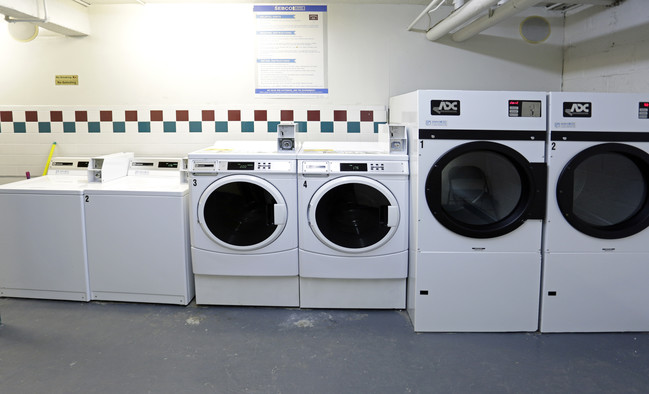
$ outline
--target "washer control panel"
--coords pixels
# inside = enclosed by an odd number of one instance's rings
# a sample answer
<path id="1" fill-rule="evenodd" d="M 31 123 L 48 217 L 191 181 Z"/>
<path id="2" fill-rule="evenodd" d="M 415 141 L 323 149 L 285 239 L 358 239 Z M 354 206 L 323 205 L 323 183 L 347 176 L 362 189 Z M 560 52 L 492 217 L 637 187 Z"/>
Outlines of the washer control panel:
<path id="1" fill-rule="evenodd" d="M 339 174 L 346 173 L 351 174 L 355 173 L 378 174 L 408 174 L 408 161 L 331 161 L 309 160 L 301 160 L 300 171 L 304 174 Z"/>
<path id="2" fill-rule="evenodd" d="M 208 159 L 190 159 L 188 164 L 190 172 L 199 174 L 202 173 L 210 173 L 208 174 L 228 172 L 234 173 L 241 172 L 288 173 L 295 172 L 295 160 L 230 160 Z"/>

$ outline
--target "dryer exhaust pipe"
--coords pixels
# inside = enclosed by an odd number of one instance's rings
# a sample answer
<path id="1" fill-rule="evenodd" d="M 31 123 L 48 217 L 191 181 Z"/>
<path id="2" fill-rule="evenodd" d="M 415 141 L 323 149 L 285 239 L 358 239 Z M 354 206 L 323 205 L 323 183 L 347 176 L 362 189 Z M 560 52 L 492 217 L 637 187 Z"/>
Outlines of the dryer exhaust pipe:
<path id="1" fill-rule="evenodd" d="M 452 39 L 457 42 L 462 42 L 478 34 L 484 30 L 500 22 L 509 17 L 525 10 L 541 2 L 543 0 L 510 0 L 510 1 L 500 6 L 491 13 L 483 16 L 477 19 L 468 25 L 459 30 L 452 35 Z"/>
<path id="2" fill-rule="evenodd" d="M 426 38 L 434 42 L 473 18 L 490 7 L 496 4 L 500 0 L 471 0 L 453 12 L 447 17 L 438 23 L 426 32 Z"/>

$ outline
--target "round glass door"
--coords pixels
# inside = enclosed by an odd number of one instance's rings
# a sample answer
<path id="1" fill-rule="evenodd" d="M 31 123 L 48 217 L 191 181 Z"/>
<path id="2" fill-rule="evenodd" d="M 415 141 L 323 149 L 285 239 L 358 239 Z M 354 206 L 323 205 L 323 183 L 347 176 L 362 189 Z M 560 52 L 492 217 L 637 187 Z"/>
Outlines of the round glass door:
<path id="1" fill-rule="evenodd" d="M 261 248 L 269 244 L 279 236 L 285 227 L 287 216 L 287 208 L 283 198 L 278 190 L 270 183 L 257 177 L 244 175 L 234 175 L 222 178 L 211 184 L 203 193 L 199 201 L 199 221 L 203 230 L 212 240 L 225 247 L 237 250 L 248 250 Z"/>
<path id="2" fill-rule="evenodd" d="M 335 179 L 320 187 L 313 196 L 310 202 L 308 215 L 311 228 L 318 239 L 328 246 L 336 250 L 347 252 L 362 252 L 375 249 L 385 244 L 392 236 L 396 230 L 399 223 L 399 209 L 397 201 L 391 192 L 382 184 L 372 179 L 361 177 L 349 176 Z"/>
<path id="3" fill-rule="evenodd" d="M 530 164 L 524 157 L 514 150 L 504 145 L 488 142 L 475 142 L 465 144 L 453 149 L 440 158 L 431 168 L 426 181 L 426 196 L 428 207 L 440 223 L 450 230 L 461 235 L 477 238 L 487 238 L 499 236 L 512 231 L 529 218 L 529 214 L 537 198 L 536 180 Z"/>
<path id="4" fill-rule="evenodd" d="M 557 201 L 564 218 L 575 228 L 583 233 L 594 237 L 608 239 L 622 238 L 635 234 L 649 226 L 648 182 L 649 172 L 649 155 L 645 152 L 629 145 L 608 143 L 594 146 L 579 153 L 565 166 L 557 182 Z"/>

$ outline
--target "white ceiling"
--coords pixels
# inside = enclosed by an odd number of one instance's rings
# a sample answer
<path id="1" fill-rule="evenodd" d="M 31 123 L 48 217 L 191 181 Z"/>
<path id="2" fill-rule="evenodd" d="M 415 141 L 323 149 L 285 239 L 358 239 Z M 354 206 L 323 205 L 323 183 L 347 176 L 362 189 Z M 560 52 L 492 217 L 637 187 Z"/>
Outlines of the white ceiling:
<path id="1" fill-rule="evenodd" d="M 118 4 L 167 3 L 252 3 L 271 3 L 269 4 L 276 3 L 280 4 L 285 3 L 315 3 L 324 3 L 323 1 L 301 0 L 218 0 L 144 0 L 140 1 L 136 0 L 81 0 L 80 3 L 87 3 L 90 5 L 113 4 Z M 424 5 L 430 3 L 430 0 L 344 0 L 346 1 L 341 0 L 332 2 L 367 4 L 420 4 Z M 326 1 L 326 3 L 333 3 L 330 1 Z"/>
<path id="2" fill-rule="evenodd" d="M 148 3 L 152 4 L 169 3 L 267 3 L 275 3 L 279 4 L 288 3 L 308 4 L 329 3 L 344 3 L 367 4 L 414 4 L 425 5 L 429 4 L 432 0 L 332 0 L 323 1 L 311 0 L 212 0 L 115 0 L 70 0 L 81 4 L 90 5 L 125 4 L 144 4 Z M 546 6 L 549 10 L 564 11 L 573 8 L 577 8 L 581 5 L 612 5 L 616 3 L 616 0 L 556 0 L 552 1 L 543 1 L 537 6 Z M 447 4 L 452 4 L 452 0 L 446 0 Z"/>

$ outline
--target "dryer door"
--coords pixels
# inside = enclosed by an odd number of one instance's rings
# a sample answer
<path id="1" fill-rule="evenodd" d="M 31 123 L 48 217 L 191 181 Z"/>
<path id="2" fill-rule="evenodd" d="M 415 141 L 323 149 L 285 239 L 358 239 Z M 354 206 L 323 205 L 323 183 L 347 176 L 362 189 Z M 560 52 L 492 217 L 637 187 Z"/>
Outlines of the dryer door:
<path id="1" fill-rule="evenodd" d="M 199 200 L 198 209 L 198 221 L 206 235 L 221 246 L 235 250 L 253 250 L 263 248 L 279 237 L 285 227 L 287 219 L 287 208 L 285 200 L 277 188 L 267 181 L 251 175 L 233 175 L 221 178 L 213 183 L 204 191 Z"/>
<path id="2" fill-rule="evenodd" d="M 563 169 L 557 182 L 557 202 L 564 217 L 575 229 L 590 236 L 605 239 L 619 239 L 636 234 L 649 226 L 649 155 L 644 151 L 630 145 L 617 143 L 604 143 L 585 149 L 573 157 Z"/>
<path id="3" fill-rule="evenodd" d="M 545 212 L 545 201 L 547 170 L 545 163 L 530 163 L 519 153 L 507 146 L 491 142 L 471 142 L 459 146 L 445 153 L 431 168 L 426 179 L 425 194 L 429 210 L 443 226 L 460 235 L 476 238 L 491 238 L 506 234 L 516 229 L 528 219 L 543 219 Z"/>
<path id="4" fill-rule="evenodd" d="M 381 183 L 373 179 L 357 176 L 344 176 L 330 181 L 321 186 L 313 195 L 308 206 L 308 219 L 310 227 L 318 239 L 326 245 L 335 250 L 353 253 L 358 253 L 373 250 L 387 243 L 396 231 L 400 220 L 398 202 L 392 193 Z"/>

